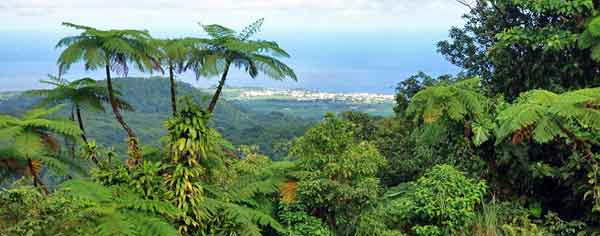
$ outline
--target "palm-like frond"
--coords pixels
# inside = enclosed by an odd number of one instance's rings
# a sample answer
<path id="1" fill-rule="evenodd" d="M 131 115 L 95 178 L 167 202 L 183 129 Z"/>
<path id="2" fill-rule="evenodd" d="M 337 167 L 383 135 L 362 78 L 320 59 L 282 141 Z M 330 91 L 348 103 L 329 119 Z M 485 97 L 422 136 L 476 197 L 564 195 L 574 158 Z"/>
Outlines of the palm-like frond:
<path id="1" fill-rule="evenodd" d="M 543 90 L 532 90 L 521 95 L 516 103 L 502 111 L 497 118 L 500 124 L 497 134 L 498 137 L 497 142 L 502 142 L 508 137 L 512 135 L 514 144 L 520 142 L 525 138 L 531 138 L 539 143 L 547 143 L 559 137 L 566 137 L 573 136 L 578 128 L 590 131 L 597 134 L 600 130 L 600 88 L 589 88 L 560 94 L 555 93 Z"/>
<path id="2" fill-rule="evenodd" d="M 226 27 L 219 25 L 215 24 L 207 25 L 200 24 L 200 25 L 203 29 L 209 36 L 213 38 L 232 37 L 235 35 L 235 31 Z"/>
<path id="3" fill-rule="evenodd" d="M 479 78 L 474 78 L 448 85 L 440 85 L 427 88 L 413 96 L 406 112 L 415 119 L 415 123 L 421 121 L 427 124 L 434 122 L 446 115 L 450 120 L 459 121 L 467 117 L 476 118 L 485 113 L 487 105 L 485 96 L 478 91 L 480 80 Z"/>
<path id="4" fill-rule="evenodd" d="M 161 64 L 171 67 L 178 73 L 182 73 L 187 69 L 186 64 L 191 54 L 191 50 L 195 48 L 199 48 L 203 43 L 203 39 L 189 38 L 173 39 L 159 39 L 153 40 L 153 46 L 157 48 L 157 53 L 156 58 L 160 60 Z"/>
<path id="5" fill-rule="evenodd" d="M 67 102 L 100 111 L 105 111 L 104 103 L 109 103 L 109 98 L 106 86 L 90 78 L 84 78 L 72 81 L 68 81 L 64 79 L 55 76 L 49 75 L 49 79 L 40 82 L 54 86 L 52 89 L 36 90 L 27 91 L 27 95 L 44 97 L 39 103 L 39 104 L 43 106 L 51 104 L 59 104 Z M 127 110 L 134 110 L 132 106 L 123 99 L 119 90 L 115 88 L 113 92 L 115 100 L 119 108 Z"/>
<path id="6" fill-rule="evenodd" d="M 106 187 L 99 184 L 79 179 L 75 179 L 66 182 L 61 185 L 61 191 L 73 201 L 73 205 L 80 208 L 78 218 L 88 219 L 92 222 L 90 231 L 97 235 L 127 235 L 135 236 L 150 235 L 173 236 L 177 235 L 177 231 L 169 223 L 168 219 L 176 214 L 176 208 L 167 202 L 143 199 L 138 195 L 121 186 Z M 88 191 L 91 189 L 95 191 Z"/>
<path id="7" fill-rule="evenodd" d="M 162 71 L 160 65 L 153 55 L 157 55 L 156 48 L 150 45 L 151 37 L 147 31 L 125 29 L 127 30 L 101 30 L 91 27 L 67 23 L 63 23 L 64 26 L 70 27 L 82 31 L 79 35 L 67 37 L 60 40 L 55 47 L 60 48 L 65 48 L 59 57 L 57 63 L 59 67 L 60 74 L 64 74 L 70 67 L 73 64 L 80 61 L 84 62 L 86 70 L 95 70 L 105 66 L 109 66 L 114 71 L 122 73 L 126 75 L 128 72 L 128 65 L 132 64 L 140 71 L 150 71 L 157 70 Z"/>
<path id="8" fill-rule="evenodd" d="M 69 165 L 57 157 L 61 154 L 57 152 L 57 143 L 51 134 L 55 134 L 64 136 L 73 139 L 82 133 L 79 129 L 72 121 L 57 119 L 53 120 L 45 118 L 62 108 L 58 106 L 49 109 L 37 108 L 29 111 L 21 118 L 4 115 L 0 115 L 0 140 L 5 141 L 0 148 L 5 151 L 0 152 L 1 159 L 8 160 L 15 160 L 18 162 L 23 162 L 27 160 L 38 161 L 45 164 L 53 170 L 62 174 L 67 173 Z"/>
<path id="9" fill-rule="evenodd" d="M 262 26 L 264 22 L 264 18 L 262 18 L 254 22 L 250 25 L 243 29 L 238 36 L 238 38 L 242 40 L 246 40 L 248 39 L 260 31 Z"/>
<path id="10" fill-rule="evenodd" d="M 281 233 L 285 232 L 284 227 L 271 216 L 258 210 L 232 203 L 211 198 L 208 198 L 203 202 L 202 209 L 214 218 L 218 217 L 222 217 L 229 222 L 230 226 L 222 230 L 230 233 L 234 232 L 239 235 L 258 236 L 262 236 L 261 227 L 269 227 Z M 223 234 L 226 232 L 217 232 Z"/>
<path id="11" fill-rule="evenodd" d="M 284 63 L 280 61 L 275 58 L 257 54 L 254 54 L 252 58 L 257 69 L 265 74 L 269 77 L 278 80 L 284 79 L 288 77 L 294 80 L 298 79 L 294 71 Z"/>
<path id="12" fill-rule="evenodd" d="M 193 51 L 186 67 L 192 67 L 196 73 L 197 77 L 204 76 L 208 77 L 217 75 L 224 72 L 226 67 L 233 65 L 244 70 L 254 79 L 261 71 L 269 78 L 280 80 L 287 78 L 297 80 L 297 76 L 290 67 L 281 62 L 276 58 L 286 58 L 290 56 L 286 51 L 279 47 L 278 43 L 261 40 L 251 40 L 250 38 L 259 32 L 264 20 L 260 19 L 244 29 L 238 35 L 234 30 L 218 25 L 204 25 L 203 28 L 211 38 L 202 41 L 201 46 Z"/>
<path id="13" fill-rule="evenodd" d="M 278 197 L 281 185 L 286 181 L 290 168 L 296 167 L 293 162 L 273 162 L 265 156 L 258 155 L 245 158 L 235 162 L 231 168 L 234 170 L 235 176 L 228 177 L 232 182 L 225 186 L 221 184 L 209 185 L 205 185 L 205 192 L 206 196 L 201 207 L 207 216 L 206 220 L 211 229 L 217 229 L 219 230 L 209 232 L 214 234 L 257 235 L 261 235 L 266 229 L 270 229 L 282 233 L 284 232 L 282 227 L 271 215 L 274 211 L 274 206 L 270 203 L 274 198 Z"/>

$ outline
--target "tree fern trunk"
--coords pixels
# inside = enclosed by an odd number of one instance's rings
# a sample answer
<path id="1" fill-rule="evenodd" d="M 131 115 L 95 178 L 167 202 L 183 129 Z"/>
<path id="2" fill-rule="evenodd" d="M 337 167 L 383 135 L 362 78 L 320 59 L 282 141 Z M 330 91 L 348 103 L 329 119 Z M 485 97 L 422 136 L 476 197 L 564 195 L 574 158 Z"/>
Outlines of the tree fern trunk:
<path id="1" fill-rule="evenodd" d="M 81 114 L 80 108 L 78 104 L 75 104 L 76 112 L 79 128 L 80 128 L 82 132 L 81 136 L 83 141 L 87 144 L 88 142 L 85 132 L 83 121 Z"/>
<path id="2" fill-rule="evenodd" d="M 211 113 L 212 113 L 220 96 L 222 92 L 223 87 L 227 78 L 228 73 L 230 65 L 230 64 L 231 63 L 227 62 L 225 67 L 225 71 L 223 72 L 222 77 L 220 81 L 216 91 L 212 98 L 208 108 L 208 112 Z"/>
<path id="3" fill-rule="evenodd" d="M 74 140 L 71 140 L 65 136 L 64 139 L 65 144 L 68 148 L 69 146 L 69 151 L 72 159 L 75 159 L 75 144 Z M 71 106 L 71 112 L 70 117 L 71 121 L 75 122 L 74 107 L 75 106 Z"/>
<path id="4" fill-rule="evenodd" d="M 130 153 L 136 162 L 137 161 L 142 158 L 141 157 L 138 151 L 139 149 L 137 145 L 137 138 L 134 132 L 125 121 L 122 115 L 119 110 L 118 105 L 114 97 L 112 82 L 110 71 L 110 67 L 107 63 L 106 68 L 107 84 L 109 101 L 113 112 L 117 120 L 123 128 L 127 133 L 128 137 Z"/>
<path id="5" fill-rule="evenodd" d="M 85 144 L 86 145 L 88 145 L 88 139 L 87 139 L 84 127 L 83 120 L 81 114 L 80 108 L 78 104 L 75 104 L 77 118 L 79 126 L 82 132 L 81 137 Z M 98 161 L 96 157 L 94 156 L 91 157 L 92 161 L 97 165 L 98 165 Z"/>
<path id="6" fill-rule="evenodd" d="M 172 109 L 173 116 L 176 116 L 177 112 L 177 108 L 176 89 L 176 82 L 174 78 L 173 67 L 172 65 L 169 65 L 170 86 L 171 97 Z"/>
<path id="7" fill-rule="evenodd" d="M 571 146 L 574 151 L 576 152 L 580 151 L 583 156 L 585 159 L 590 161 L 593 159 L 593 155 L 594 155 L 589 144 L 584 140 L 576 136 L 573 132 L 561 125 L 559 127 L 563 133 L 567 135 L 572 142 Z"/>
<path id="8" fill-rule="evenodd" d="M 38 175 L 37 171 L 36 171 L 32 161 L 31 159 L 27 159 L 29 171 L 33 178 L 34 184 L 35 187 L 39 187 L 47 194 L 49 194 L 49 190 L 47 188 L 39 178 Z"/>

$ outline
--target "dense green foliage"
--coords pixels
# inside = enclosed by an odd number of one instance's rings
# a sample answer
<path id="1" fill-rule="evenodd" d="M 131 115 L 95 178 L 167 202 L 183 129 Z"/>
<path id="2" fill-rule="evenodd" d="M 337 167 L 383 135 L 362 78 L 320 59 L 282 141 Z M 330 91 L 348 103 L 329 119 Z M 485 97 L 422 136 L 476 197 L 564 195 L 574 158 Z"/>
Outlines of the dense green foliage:
<path id="1" fill-rule="evenodd" d="M 468 75 L 477 75 L 483 77 L 491 93 L 504 95 L 510 100 L 516 98 L 522 92 L 535 88 L 559 92 L 564 90 L 600 86 L 599 65 L 591 56 L 590 50 L 585 47 L 588 43 L 585 30 L 587 21 L 596 14 L 598 6 L 593 7 L 593 0 L 577 0 L 573 1 L 551 0 L 538 1 L 516 0 L 475 0 L 471 6 L 471 11 L 465 16 L 466 24 L 462 27 L 455 27 L 450 30 L 450 39 L 439 43 L 438 50 L 453 63 L 465 69 Z"/>
<path id="2" fill-rule="evenodd" d="M 400 199 L 402 210 L 407 211 L 405 216 L 409 222 L 414 222 L 412 228 L 416 235 L 455 235 L 463 231 L 466 225 L 474 219 L 475 215 L 475 207 L 479 205 L 483 198 L 486 188 L 484 183 L 476 183 L 466 177 L 451 166 L 445 165 L 441 165 L 433 167 L 415 182 L 414 190 L 405 197 Z"/>
<path id="3" fill-rule="evenodd" d="M 99 92 L 104 84 L 86 79 L 73 82 L 57 80 L 57 88 L 37 94 L 43 96 L 24 101 L 23 109 L 39 103 L 29 112 L 10 111 L 13 115 L 0 115 L 0 169 L 3 175 L 0 196 L 0 235 L 183 235 L 274 236 L 278 235 L 351 236 L 472 236 L 532 236 L 598 235 L 600 228 L 600 92 L 598 85 L 598 3 L 590 0 L 561 1 L 477 0 L 470 10 L 464 28 L 453 28 L 450 32 L 451 41 L 438 43 L 439 51 L 465 71 L 455 76 L 446 75 L 435 78 L 421 72 L 398 84 L 394 117 L 375 117 L 355 111 L 327 115 L 317 124 L 306 130 L 302 119 L 278 113 L 267 115 L 243 111 L 223 100 L 215 107 L 231 64 L 243 68 L 254 78 L 260 70 L 275 79 L 295 76 L 290 68 L 273 58 L 265 58 L 263 53 L 288 56 L 276 43 L 248 39 L 260 29 L 260 20 L 239 33 L 218 25 L 203 26 L 211 39 L 194 39 L 194 43 L 177 46 L 174 54 L 168 55 L 172 48 L 152 40 L 145 31 L 101 31 L 93 28 L 68 24 L 83 31 L 82 35 L 62 40 L 58 45 L 70 45 L 58 61 L 63 71 L 75 61 L 84 60 L 90 70 L 104 65 L 109 73 L 111 61 L 123 69 L 128 61 L 146 69 L 154 59 L 172 69 L 175 61 L 193 68 L 200 76 L 223 75 L 207 111 L 200 94 L 186 84 L 178 84 L 178 93 L 172 93 L 175 79 L 115 79 L 113 86 L 108 72 L 107 92 Z M 121 126 L 127 128 L 116 105 L 116 89 L 138 111 L 124 113 L 141 135 L 139 139 L 116 132 L 117 123 L 102 115 L 87 118 L 85 143 L 74 142 L 84 131 L 70 118 L 70 111 L 60 106 L 47 108 L 48 102 L 85 105 L 81 111 L 102 107 L 106 96 Z M 270 157 L 260 153 L 261 147 L 277 144 L 283 147 Z M 245 145 L 250 139 L 262 146 Z M 274 154 L 286 154 L 286 158 L 274 158 Z M 100 54 L 108 57 L 108 61 L 98 60 Z M 87 45 L 88 36 L 96 45 Z M 286 132 L 273 127 L 289 127 Z M 64 149 L 61 144 L 78 148 Z M 115 43 L 131 37 L 127 43 Z M 121 147 L 116 153 L 110 146 Z"/>
<path id="4" fill-rule="evenodd" d="M 355 139 L 352 123 L 329 115 L 324 122 L 308 130 L 305 135 L 297 140 L 290 152 L 292 156 L 298 158 L 298 165 L 299 171 L 296 175 L 298 182 L 296 200 L 330 225 L 335 235 L 353 235 L 354 226 L 362 212 L 371 205 L 380 194 L 380 182 L 376 175 L 387 164 L 374 145 Z"/>

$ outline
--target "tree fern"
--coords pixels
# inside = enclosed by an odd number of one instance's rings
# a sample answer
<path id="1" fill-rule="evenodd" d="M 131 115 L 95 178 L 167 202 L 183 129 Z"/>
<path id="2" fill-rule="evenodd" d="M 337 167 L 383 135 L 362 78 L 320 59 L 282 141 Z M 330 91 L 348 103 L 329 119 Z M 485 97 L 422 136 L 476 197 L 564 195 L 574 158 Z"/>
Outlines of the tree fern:
<path id="1" fill-rule="evenodd" d="M 204 31 L 209 35 L 209 39 L 202 40 L 201 46 L 192 51 L 192 55 L 186 67 L 193 69 L 198 77 L 203 76 L 212 76 L 221 74 L 221 78 L 207 110 L 213 112 L 227 78 L 229 70 L 232 65 L 238 68 L 243 68 L 252 78 L 256 78 L 260 73 L 264 73 L 269 78 L 277 80 L 282 80 L 286 78 L 297 80 L 297 77 L 293 70 L 283 62 L 277 59 L 281 57 L 287 58 L 289 55 L 285 50 L 281 49 L 277 43 L 268 41 L 249 39 L 259 31 L 264 20 L 260 19 L 238 33 L 233 30 L 223 26 L 217 25 L 201 25 Z"/>
<path id="2" fill-rule="evenodd" d="M 280 188 L 294 164 L 290 162 L 273 162 L 268 157 L 258 154 L 256 150 L 242 145 L 241 150 L 243 155 L 241 160 L 232 160 L 228 169 L 221 170 L 228 173 L 226 182 L 214 181 L 204 183 L 205 197 L 202 205 L 202 210 L 207 216 L 201 229 L 202 234 L 213 235 L 263 235 L 268 232 L 283 232 L 283 228 L 273 216 L 276 209 L 272 199 L 278 199 Z"/>
<path id="3" fill-rule="evenodd" d="M 62 106 L 58 106 L 48 109 L 39 108 L 28 111 L 21 118 L 5 115 L 0 115 L 0 150 L 0 160 L 5 164 L 0 166 L 6 168 L 14 168 L 7 163 L 20 163 L 20 165 L 26 165 L 29 173 L 34 179 L 34 184 L 43 186 L 38 176 L 42 163 L 46 164 L 49 168 L 62 174 L 66 174 L 68 165 L 61 161 L 56 156 L 60 155 L 58 142 L 53 135 L 56 134 L 72 139 L 81 134 L 80 129 L 71 121 L 59 119 L 47 119 L 48 116 L 61 109 Z"/>
<path id="4" fill-rule="evenodd" d="M 90 220 L 93 224 L 91 231 L 96 235 L 104 235 L 109 236 L 118 235 L 129 236 L 156 235 L 173 236 L 177 235 L 177 231 L 171 225 L 167 219 L 174 217 L 176 214 L 176 208 L 167 202 L 152 200 L 147 200 L 140 198 L 140 196 L 129 190 L 124 186 L 118 186 L 106 187 L 95 183 L 82 180 L 71 180 L 61 185 L 62 190 L 64 195 L 73 201 L 73 205 L 79 208 L 79 216 Z M 88 191 L 91 189 L 95 191 Z"/>
<path id="5" fill-rule="evenodd" d="M 177 100 L 176 89 L 175 74 L 180 74 L 187 70 L 186 63 L 189 59 L 192 47 L 202 42 L 201 40 L 193 38 L 184 38 L 180 39 L 159 39 L 153 40 L 153 45 L 158 48 L 156 57 L 164 68 L 168 71 L 170 83 L 171 101 L 172 111 L 174 117 L 177 113 Z"/>
<path id="6" fill-rule="evenodd" d="M 54 104 L 69 103 L 73 105 L 71 115 L 72 120 L 75 120 L 75 116 L 77 117 L 77 121 L 82 132 L 81 136 L 83 141 L 87 144 L 88 140 L 85 134 L 85 130 L 81 110 L 84 108 L 90 108 L 91 110 L 104 111 L 103 103 L 109 101 L 106 86 L 101 85 L 91 78 L 83 78 L 70 82 L 62 78 L 49 75 L 49 80 L 43 80 L 40 82 L 54 86 L 50 89 L 36 90 L 28 91 L 27 94 L 35 96 L 41 96 L 42 98 L 38 105 L 44 106 L 50 104 Z M 117 90 L 113 90 L 114 98 L 119 108 L 126 110 L 132 111 L 133 107 L 121 98 L 121 93 Z"/>
<path id="7" fill-rule="evenodd" d="M 547 143 L 560 138 L 572 143 L 573 148 L 585 155 L 591 155 L 589 140 L 584 137 L 586 132 L 596 135 L 600 132 L 600 88 L 591 88 L 558 94 L 543 90 L 533 90 L 525 93 L 520 96 L 516 103 L 502 111 L 497 118 L 500 125 L 497 132 L 497 144 L 512 136 L 512 142 L 516 144 L 528 139 L 533 139 L 533 141 L 540 143 Z"/>
<path id="8" fill-rule="evenodd" d="M 487 97 L 481 93 L 480 84 L 480 78 L 472 78 L 465 80 L 448 84 L 442 84 L 426 88 L 415 95 L 411 98 L 411 102 L 406 110 L 408 117 L 412 117 L 415 123 L 428 125 L 440 121 L 449 121 L 463 123 L 465 127 L 470 132 L 465 132 L 465 134 L 475 131 L 475 135 L 472 137 L 475 144 L 481 144 L 487 140 L 491 129 L 487 115 L 489 111 L 489 102 Z"/>
<path id="9" fill-rule="evenodd" d="M 62 75 L 70 69 L 71 65 L 79 62 L 83 62 L 86 70 L 92 70 L 105 69 L 106 75 L 108 100 L 116 119 L 127 133 L 130 146 L 129 151 L 134 163 L 139 162 L 140 156 L 139 149 L 137 143 L 137 138 L 133 130 L 125 121 L 120 111 L 120 107 L 113 88 L 112 83 L 111 72 L 115 72 L 127 75 L 129 70 L 129 66 L 132 65 L 142 72 L 147 71 L 162 70 L 158 61 L 154 56 L 158 54 L 157 49 L 150 44 L 151 36 L 147 31 L 133 30 L 102 30 L 87 26 L 79 25 L 71 23 L 63 23 L 64 26 L 81 31 L 79 35 L 67 37 L 60 39 L 56 46 L 58 48 L 64 48 L 57 61 L 60 75 Z"/>
<path id="10" fill-rule="evenodd" d="M 486 111 L 487 105 L 485 96 L 479 91 L 480 81 L 479 77 L 466 80 L 450 84 L 446 84 L 429 87 L 417 93 L 411 100 L 411 102 L 407 109 L 407 113 L 414 118 L 415 122 L 423 122 L 427 124 L 435 122 L 445 116 L 454 121 L 461 121 L 468 118 L 475 119 L 482 115 Z"/>
<path id="11" fill-rule="evenodd" d="M 261 236 L 263 231 L 262 228 L 267 227 L 282 233 L 285 232 L 283 226 L 269 214 L 256 209 L 225 201 L 221 199 L 207 198 L 202 206 L 203 210 L 208 213 L 211 217 L 207 219 L 207 223 L 204 227 L 203 231 L 210 234 L 219 235 Z M 225 222 L 219 224 L 219 220 L 224 220 Z"/>
<path id="12" fill-rule="evenodd" d="M 149 235 L 164 236 L 176 236 L 177 232 L 170 221 L 176 214 L 176 208 L 164 201 L 152 201 L 146 200 L 140 195 L 130 190 L 127 186 L 115 185 L 108 187 L 82 179 L 74 179 L 59 185 L 56 191 L 44 197 L 35 191 L 24 187 L 14 186 L 5 192 L 0 192 L 0 203 L 12 207 L 21 206 L 26 210 L 20 211 L 21 216 L 10 215 L 6 212 L 0 211 L 2 217 L 10 216 L 12 224 L 4 229 L 0 229 L 0 234 L 7 232 L 10 235 L 30 235 L 34 236 L 57 235 L 73 236 L 78 235 L 123 236 L 145 236 Z"/>

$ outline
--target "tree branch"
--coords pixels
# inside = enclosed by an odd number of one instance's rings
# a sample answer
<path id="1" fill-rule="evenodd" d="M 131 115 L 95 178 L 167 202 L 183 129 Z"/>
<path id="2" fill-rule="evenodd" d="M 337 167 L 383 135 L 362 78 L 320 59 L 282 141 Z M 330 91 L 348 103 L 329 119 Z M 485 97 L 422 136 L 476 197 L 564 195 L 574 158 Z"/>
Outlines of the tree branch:
<path id="1" fill-rule="evenodd" d="M 475 9 L 471 6 L 470 2 L 469 4 L 466 0 L 455 0 L 455 1 L 468 8 L 471 10 Z"/>

